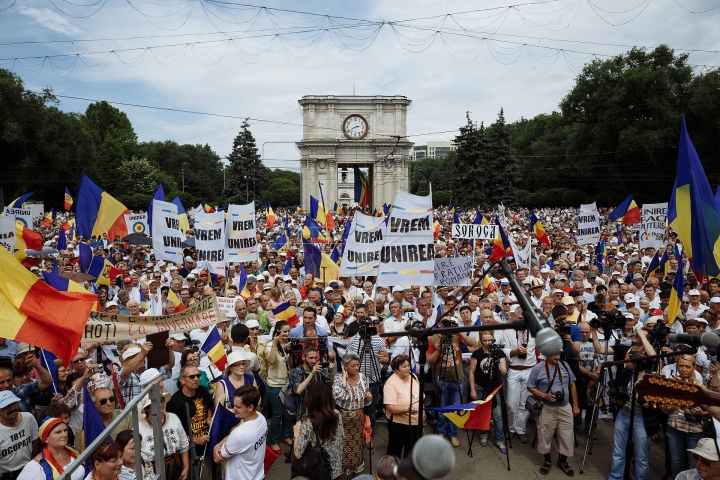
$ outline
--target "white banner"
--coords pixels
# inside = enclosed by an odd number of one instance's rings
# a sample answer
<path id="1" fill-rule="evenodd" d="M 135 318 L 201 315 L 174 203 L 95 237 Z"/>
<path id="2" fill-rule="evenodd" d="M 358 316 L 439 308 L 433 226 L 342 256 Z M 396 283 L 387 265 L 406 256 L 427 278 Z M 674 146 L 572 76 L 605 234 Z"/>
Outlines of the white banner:
<path id="1" fill-rule="evenodd" d="M 16 230 L 15 225 L 15 217 L 11 215 L 6 215 L 1 217 L 0 218 L 0 243 L 4 247 L 12 254 L 14 250 Z"/>
<path id="2" fill-rule="evenodd" d="M 532 247 L 532 239 L 528 238 L 527 242 L 524 248 L 521 249 L 520 247 L 516 245 L 514 241 L 509 237 L 508 239 L 510 243 L 517 268 L 523 268 L 531 269 Z"/>
<path id="3" fill-rule="evenodd" d="M 258 260 L 259 249 L 257 245 L 255 211 L 254 202 L 246 205 L 229 205 L 227 213 L 228 213 L 226 233 L 227 238 L 226 253 L 226 261 L 229 263 L 240 262 L 249 262 Z"/>
<path id="4" fill-rule="evenodd" d="M 183 263 L 183 248 L 181 244 L 185 238 L 179 228 L 178 211 L 177 206 L 171 203 L 159 200 L 153 200 L 152 226 L 153 236 L 153 248 L 156 259 L 168 261 L 179 265 Z"/>
<path id="5" fill-rule="evenodd" d="M 472 271 L 472 258 L 468 256 L 456 257 L 440 258 L 434 259 L 434 286 L 470 286 L 470 279 L 469 275 Z"/>
<path id="6" fill-rule="evenodd" d="M 651 247 L 657 249 L 662 246 L 666 228 L 667 213 L 668 203 L 658 203 L 656 204 L 644 204 L 642 207 L 642 213 L 640 229 L 640 249 Z"/>
<path id="7" fill-rule="evenodd" d="M 497 238 L 499 234 L 498 225 L 494 224 L 490 225 L 472 224 L 460 224 L 452 223 L 452 238 L 471 239 L 494 240 Z"/>
<path id="8" fill-rule="evenodd" d="M 503 228 L 507 228 L 506 211 L 505 207 L 503 204 L 499 204 L 498 207 L 498 215 L 500 223 L 503 227 Z"/>
<path id="9" fill-rule="evenodd" d="M 220 211 L 213 213 L 200 212 L 196 214 L 194 223 L 196 250 L 196 261 L 199 267 L 208 269 L 208 271 L 216 275 L 225 275 L 225 225 L 224 212 Z"/>
<path id="10" fill-rule="evenodd" d="M 32 210 L 28 208 L 13 208 L 5 207 L 4 213 L 4 217 L 13 217 L 13 222 L 16 220 L 21 221 L 24 225 L 26 227 L 34 231 L 34 225 L 33 221 Z"/>
<path id="11" fill-rule="evenodd" d="M 128 233 L 133 233 L 149 235 L 148 221 L 146 212 L 141 214 L 124 214 L 125 220 Z"/>
<path id="12" fill-rule="evenodd" d="M 235 304 L 236 298 L 224 297 L 216 297 L 218 305 L 219 312 L 226 315 L 229 318 L 233 318 L 237 316 L 234 308 Z"/>
<path id="13" fill-rule="evenodd" d="M 598 243 L 601 238 L 599 219 L 599 215 L 596 206 L 595 201 L 591 204 L 585 205 L 581 205 L 577 216 L 578 228 L 576 242 L 579 245 Z"/>
<path id="14" fill-rule="evenodd" d="M 394 200 L 385 236 L 385 242 L 381 251 L 378 275 L 378 284 L 383 286 L 406 285 L 410 284 L 429 285 L 434 282 L 434 263 L 433 212 L 431 196 L 421 197 L 404 192 L 398 191 Z"/>
<path id="15" fill-rule="evenodd" d="M 340 266 L 340 276 L 377 276 L 380 262 L 380 252 L 383 246 L 386 232 L 383 217 L 368 216 L 356 210 L 353 218 L 350 232 L 345 245 Z"/>

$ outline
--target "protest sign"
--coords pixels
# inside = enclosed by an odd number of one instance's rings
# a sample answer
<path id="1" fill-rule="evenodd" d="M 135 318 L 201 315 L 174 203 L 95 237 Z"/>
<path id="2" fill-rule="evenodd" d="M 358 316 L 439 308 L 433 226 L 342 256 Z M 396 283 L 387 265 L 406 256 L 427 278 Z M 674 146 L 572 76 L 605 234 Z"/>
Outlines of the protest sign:
<path id="1" fill-rule="evenodd" d="M 147 213 L 143 213 L 141 214 L 125 214 L 124 216 L 127 229 L 128 233 L 133 233 L 149 235 Z"/>
<path id="2" fill-rule="evenodd" d="M 397 191 L 385 233 L 385 239 L 380 256 L 380 264 L 378 272 L 378 284 L 383 286 L 413 284 L 430 285 L 434 280 L 434 251 L 433 228 L 433 213 L 431 196 L 422 197 L 403 192 Z"/>
<path id="3" fill-rule="evenodd" d="M 171 203 L 159 200 L 153 200 L 152 226 L 153 236 L 152 235 L 154 253 L 157 260 L 164 260 L 180 265 L 183 261 L 183 248 L 181 244 L 186 237 L 180 232 L 177 206 Z"/>
<path id="4" fill-rule="evenodd" d="M 581 245 L 599 242 L 601 237 L 599 219 L 599 215 L 594 201 L 593 204 L 581 205 L 579 210 L 577 219 L 578 225 L 578 229 L 576 239 L 576 244 Z"/>
<path id="5" fill-rule="evenodd" d="M 348 276 L 377 276 L 380 259 L 380 252 L 384 242 L 384 218 L 371 216 L 356 211 L 352 223 L 351 230 L 348 236 L 343 252 L 339 275 L 343 277 Z"/>
<path id="6" fill-rule="evenodd" d="M 208 271 L 216 275 L 225 275 L 225 225 L 224 212 L 221 211 L 212 213 L 200 212 L 195 217 L 195 221 L 196 261 L 199 267 L 208 269 Z"/>
<path id="7" fill-rule="evenodd" d="M 31 208 L 13 208 L 5 207 L 4 212 L 4 217 L 14 217 L 14 219 L 22 222 L 24 226 L 34 231 L 34 226 L 32 212 Z"/>
<path id="8" fill-rule="evenodd" d="M 452 223 L 452 238 L 470 239 L 495 240 L 498 236 L 498 225 L 496 224 L 489 225 L 473 224 L 460 224 Z"/>
<path id="9" fill-rule="evenodd" d="M 658 249 L 663 243 L 666 229 L 667 213 L 668 203 L 657 203 L 655 204 L 644 204 L 642 207 L 642 213 L 640 229 L 640 249 L 651 247 Z"/>
<path id="10" fill-rule="evenodd" d="M 528 237 L 528 240 L 524 248 L 521 248 L 515 244 L 511 237 L 508 237 L 513 253 L 517 268 L 527 268 L 528 270 L 531 268 L 532 248 L 532 239 Z"/>
<path id="11" fill-rule="evenodd" d="M 11 215 L 6 215 L 0 218 L 0 243 L 11 253 L 13 253 L 15 244 L 15 217 Z"/>
<path id="12" fill-rule="evenodd" d="M 145 337 L 150 334 L 167 331 L 170 335 L 216 324 L 221 318 L 216 297 L 212 295 L 178 313 L 169 315 L 147 316 L 133 316 L 115 315 L 103 312 L 91 312 L 90 316 L 86 325 L 82 342 L 132 340 Z"/>
<path id="13" fill-rule="evenodd" d="M 507 228 L 506 211 L 505 207 L 503 204 L 499 204 L 498 207 L 498 218 L 503 228 Z"/>
<path id="14" fill-rule="evenodd" d="M 224 297 L 217 297 L 218 306 L 219 312 L 225 314 L 229 318 L 233 318 L 237 316 L 234 308 L 235 304 L 236 298 Z"/>
<path id="15" fill-rule="evenodd" d="M 249 262 L 257 260 L 259 251 L 257 243 L 256 232 L 256 220 L 254 202 L 246 205 L 229 205 L 226 232 L 227 241 L 226 250 L 226 260 L 229 263 L 240 262 Z"/>
<path id="16" fill-rule="evenodd" d="M 440 258 L 434 259 L 434 286 L 438 287 L 443 286 L 470 286 L 469 272 L 472 272 L 472 258 L 467 256 L 457 257 Z"/>

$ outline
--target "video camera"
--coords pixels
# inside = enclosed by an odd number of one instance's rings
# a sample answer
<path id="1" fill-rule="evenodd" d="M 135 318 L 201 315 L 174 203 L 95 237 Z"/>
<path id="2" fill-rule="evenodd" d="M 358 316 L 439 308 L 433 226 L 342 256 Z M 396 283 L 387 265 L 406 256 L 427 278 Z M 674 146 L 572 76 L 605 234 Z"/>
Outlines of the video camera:
<path id="1" fill-rule="evenodd" d="M 496 339 L 492 339 L 492 343 L 490 346 L 490 355 L 494 358 L 503 358 L 505 353 L 501 350 L 507 347 L 503 344 L 498 344 L 496 343 Z"/>
<path id="2" fill-rule="evenodd" d="M 626 320 L 623 314 L 616 309 L 609 311 L 601 311 L 597 312 L 598 317 L 589 321 L 590 326 L 595 329 L 602 329 L 604 332 L 608 332 L 612 330 L 620 329 L 620 330 L 624 329 Z"/>
<path id="3" fill-rule="evenodd" d="M 364 317 L 357 317 L 356 319 L 359 325 L 359 329 L 358 332 L 361 337 L 365 339 L 368 339 L 377 334 L 377 327 L 371 325 L 377 325 L 383 322 L 379 319 L 374 320 L 370 317 L 366 316 Z"/>
<path id="4" fill-rule="evenodd" d="M 652 335 L 655 341 L 659 346 L 664 346 L 667 342 L 667 336 L 671 333 L 670 329 L 664 321 L 659 320 L 652 329 L 648 330 Z"/>

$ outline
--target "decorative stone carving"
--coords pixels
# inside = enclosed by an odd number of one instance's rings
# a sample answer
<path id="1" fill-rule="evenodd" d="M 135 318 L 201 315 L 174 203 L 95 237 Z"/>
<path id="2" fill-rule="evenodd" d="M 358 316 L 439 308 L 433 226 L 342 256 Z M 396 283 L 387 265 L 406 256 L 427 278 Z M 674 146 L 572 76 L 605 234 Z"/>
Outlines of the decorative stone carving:
<path id="1" fill-rule="evenodd" d="M 311 147 L 308 154 L 311 155 L 333 155 L 335 149 L 332 147 L 325 148 L 317 147 Z"/>

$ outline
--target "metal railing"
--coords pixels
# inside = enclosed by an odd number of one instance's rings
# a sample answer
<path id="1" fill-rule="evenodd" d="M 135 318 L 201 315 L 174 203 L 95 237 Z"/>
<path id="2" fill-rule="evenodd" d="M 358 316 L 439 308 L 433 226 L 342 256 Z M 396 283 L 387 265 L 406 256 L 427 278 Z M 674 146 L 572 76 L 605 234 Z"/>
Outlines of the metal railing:
<path id="1" fill-rule="evenodd" d="M 144 470 L 141 449 L 141 444 L 139 430 L 139 423 L 140 419 L 137 406 L 142 402 L 145 397 L 149 396 L 152 407 L 152 423 L 155 461 L 154 472 L 156 479 L 165 479 L 165 468 L 162 423 L 160 384 L 157 382 L 153 382 L 143 389 L 140 394 L 127 404 L 121 414 L 116 417 L 107 427 L 72 463 L 68 465 L 57 480 L 69 480 L 73 472 L 84 463 L 95 450 L 128 415 L 132 415 L 136 468 L 136 478 L 142 479 Z M 84 402 L 93 401 L 89 398 L 83 398 Z"/>

